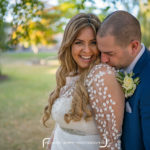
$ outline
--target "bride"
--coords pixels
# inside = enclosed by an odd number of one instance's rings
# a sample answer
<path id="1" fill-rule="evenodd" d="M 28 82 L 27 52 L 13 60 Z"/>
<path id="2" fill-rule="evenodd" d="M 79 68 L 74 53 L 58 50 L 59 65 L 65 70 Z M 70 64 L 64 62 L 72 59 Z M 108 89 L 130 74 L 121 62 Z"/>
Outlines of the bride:
<path id="1" fill-rule="evenodd" d="M 98 29 L 100 25 L 100 21 L 95 15 L 91 14 L 80 13 L 72 18 L 66 26 L 61 46 L 59 50 L 58 57 L 60 61 L 60 66 L 57 71 L 56 76 L 56 87 L 49 97 L 48 105 L 44 109 L 43 123 L 46 127 L 46 122 L 51 116 L 56 123 L 55 128 L 51 136 L 48 146 L 48 150 L 97 150 L 101 149 L 106 150 L 117 150 L 121 149 L 121 145 L 120 140 L 123 117 L 124 109 L 124 95 L 120 86 L 115 77 L 115 69 L 105 64 L 100 63 L 100 54 L 97 48 L 96 43 L 96 34 Z"/>

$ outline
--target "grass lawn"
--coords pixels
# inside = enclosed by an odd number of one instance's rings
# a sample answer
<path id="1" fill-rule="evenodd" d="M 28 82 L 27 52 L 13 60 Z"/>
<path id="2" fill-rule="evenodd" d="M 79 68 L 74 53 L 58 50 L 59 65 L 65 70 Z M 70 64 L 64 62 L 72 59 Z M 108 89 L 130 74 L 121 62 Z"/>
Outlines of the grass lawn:
<path id="1" fill-rule="evenodd" d="M 8 75 L 8 80 L 0 81 L 0 150 L 42 150 L 42 142 L 43 138 L 50 136 L 51 131 L 54 126 L 54 122 L 50 119 L 49 124 L 50 128 L 46 128 L 42 126 L 41 122 L 40 122 L 44 106 L 47 104 L 48 95 L 51 90 L 55 87 L 55 72 L 58 66 L 57 60 L 53 60 L 56 55 L 55 53 L 43 53 L 36 55 L 29 53 L 5 53 L 0 56 L 1 65 L 3 74 Z M 44 59 L 48 57 L 52 57 L 52 65 L 47 66 L 43 65 L 33 65 L 26 63 L 22 63 L 22 59 L 24 62 L 28 62 L 33 59 Z"/>

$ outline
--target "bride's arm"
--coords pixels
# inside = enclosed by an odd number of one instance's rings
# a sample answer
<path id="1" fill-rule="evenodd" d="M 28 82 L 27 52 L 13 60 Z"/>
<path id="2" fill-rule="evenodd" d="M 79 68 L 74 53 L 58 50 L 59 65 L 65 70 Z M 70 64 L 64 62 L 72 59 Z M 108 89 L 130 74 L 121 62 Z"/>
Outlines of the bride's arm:
<path id="1" fill-rule="evenodd" d="M 124 110 L 124 95 L 120 86 L 115 77 L 115 73 L 113 69 L 110 67 L 106 65 L 100 65 L 96 67 L 95 67 L 88 76 L 87 81 L 86 80 L 89 94 L 90 102 L 94 115 L 97 125 L 97 126 L 100 136 L 101 141 L 99 142 L 101 143 L 100 148 L 102 150 L 117 150 L 121 149 L 121 145 L 120 140 L 122 125 Z"/>

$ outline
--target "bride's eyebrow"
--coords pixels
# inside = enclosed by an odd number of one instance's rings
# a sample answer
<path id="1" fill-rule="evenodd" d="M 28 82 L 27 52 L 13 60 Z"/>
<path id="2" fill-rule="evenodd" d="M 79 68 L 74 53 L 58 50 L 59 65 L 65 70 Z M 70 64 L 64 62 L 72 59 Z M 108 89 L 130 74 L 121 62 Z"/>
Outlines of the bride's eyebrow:
<path id="1" fill-rule="evenodd" d="M 77 40 L 82 40 L 80 39 L 74 39 Z"/>

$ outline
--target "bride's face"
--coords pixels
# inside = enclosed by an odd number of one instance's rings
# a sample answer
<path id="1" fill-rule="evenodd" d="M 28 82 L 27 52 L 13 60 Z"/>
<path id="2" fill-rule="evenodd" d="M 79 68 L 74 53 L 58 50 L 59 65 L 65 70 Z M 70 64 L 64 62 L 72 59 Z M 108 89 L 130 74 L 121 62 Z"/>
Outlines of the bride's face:
<path id="1" fill-rule="evenodd" d="M 94 33 L 92 28 L 90 27 L 86 27 L 82 29 L 81 30 L 75 40 L 72 45 L 72 55 L 74 60 L 77 64 L 78 65 L 78 69 L 81 70 L 89 67 L 90 63 L 96 59 L 96 57 L 99 53 L 99 52 L 96 45 L 96 37 Z"/>

